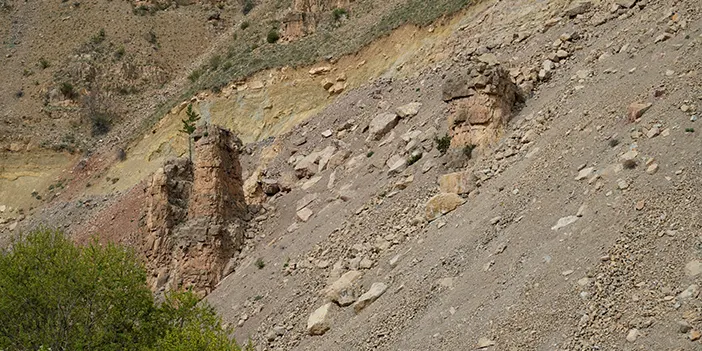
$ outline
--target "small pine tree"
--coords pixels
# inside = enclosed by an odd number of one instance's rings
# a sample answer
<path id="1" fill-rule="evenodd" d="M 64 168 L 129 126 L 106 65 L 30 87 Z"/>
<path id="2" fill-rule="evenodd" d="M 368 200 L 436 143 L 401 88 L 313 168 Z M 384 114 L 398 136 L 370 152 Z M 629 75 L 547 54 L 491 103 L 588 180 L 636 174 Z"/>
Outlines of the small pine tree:
<path id="1" fill-rule="evenodd" d="M 192 139 L 191 135 L 192 135 L 196 128 L 196 123 L 200 118 L 199 114 L 193 111 L 192 104 L 189 104 L 186 111 L 187 118 L 182 120 L 183 127 L 180 131 L 187 134 L 189 149 L 189 158 L 192 163 Z"/>

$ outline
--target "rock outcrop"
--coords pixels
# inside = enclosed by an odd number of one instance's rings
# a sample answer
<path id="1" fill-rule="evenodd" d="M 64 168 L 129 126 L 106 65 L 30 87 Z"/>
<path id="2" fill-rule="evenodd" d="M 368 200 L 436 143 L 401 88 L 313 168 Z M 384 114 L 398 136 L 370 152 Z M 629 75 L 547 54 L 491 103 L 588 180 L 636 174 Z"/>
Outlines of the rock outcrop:
<path id="1" fill-rule="evenodd" d="M 245 226 L 248 215 L 242 184 L 241 168 L 238 156 L 241 145 L 239 139 L 227 130 L 213 126 L 199 127 L 194 135 L 195 159 L 193 163 L 184 158 L 170 160 L 154 174 L 148 188 L 148 204 L 146 220 L 146 232 L 142 248 L 147 259 L 147 268 L 151 274 L 149 281 L 153 290 L 158 293 L 176 288 L 192 287 L 196 292 L 208 294 L 233 266 L 230 262 L 243 243 Z"/>
<path id="2" fill-rule="evenodd" d="M 325 12 L 330 11 L 336 8 L 347 8 L 352 0 L 294 0 L 290 10 L 282 19 L 282 30 L 283 38 L 287 40 L 294 40 L 316 32 L 317 26 L 322 20 Z"/>
<path id="3" fill-rule="evenodd" d="M 524 99 L 520 90 L 510 78 L 509 73 L 505 70 L 493 59 L 481 57 L 474 63 L 449 76 L 444 82 L 442 94 L 444 100 L 451 103 L 451 114 L 448 121 L 452 140 L 451 147 L 461 147 L 469 145 L 486 145 L 498 139 L 503 128 L 510 120 L 516 104 Z"/>

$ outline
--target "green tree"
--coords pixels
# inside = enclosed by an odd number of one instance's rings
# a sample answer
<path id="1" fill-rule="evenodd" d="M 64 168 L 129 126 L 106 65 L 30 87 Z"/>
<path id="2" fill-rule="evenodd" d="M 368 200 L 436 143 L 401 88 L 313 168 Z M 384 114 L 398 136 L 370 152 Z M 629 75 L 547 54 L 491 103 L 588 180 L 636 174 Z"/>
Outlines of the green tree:
<path id="1" fill-rule="evenodd" d="M 192 163 L 192 137 L 191 137 L 194 132 L 196 128 L 196 123 L 200 118 L 199 114 L 193 111 L 192 104 L 189 104 L 187 108 L 186 113 L 187 118 L 182 120 L 183 126 L 180 131 L 187 134 L 189 150 L 189 158 Z"/>
<path id="2" fill-rule="evenodd" d="M 84 247 L 77 247 L 59 231 L 42 229 L 13 240 L 11 248 L 0 252 L 0 350 L 8 351 L 21 350 L 88 350 L 109 351 L 124 350 L 241 351 L 235 341 L 228 338 L 229 331 L 222 328 L 221 320 L 210 305 L 202 301 L 191 291 L 167 294 L 165 301 L 159 306 L 147 286 L 145 270 L 132 252 L 115 245 L 101 245 L 96 242 Z"/>

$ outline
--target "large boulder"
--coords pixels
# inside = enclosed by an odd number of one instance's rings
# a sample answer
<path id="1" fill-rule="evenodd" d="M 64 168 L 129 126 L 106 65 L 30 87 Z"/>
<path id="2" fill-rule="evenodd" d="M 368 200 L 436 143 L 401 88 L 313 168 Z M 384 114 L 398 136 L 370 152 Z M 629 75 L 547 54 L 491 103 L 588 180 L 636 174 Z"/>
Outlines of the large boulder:
<path id="1" fill-rule="evenodd" d="M 452 139 L 451 146 L 457 147 L 488 144 L 498 139 L 504 127 L 510 120 L 516 104 L 523 100 L 522 92 L 511 79 L 508 72 L 493 60 L 488 63 L 478 60 L 480 62 L 470 65 L 467 69 L 449 74 L 443 85 L 443 99 L 450 103 L 451 112 L 448 122 Z"/>
<path id="2" fill-rule="evenodd" d="M 333 308 L 332 303 L 328 303 L 316 309 L 309 317 L 307 324 L 307 331 L 309 335 L 322 335 L 328 331 L 331 327 L 331 322 L 329 317 L 330 311 Z"/>
<path id="3" fill-rule="evenodd" d="M 353 270 L 344 274 L 321 292 L 322 296 L 328 301 L 334 302 L 342 306 L 347 306 L 355 301 L 353 286 L 356 281 L 362 277 L 362 272 Z"/>
<path id="4" fill-rule="evenodd" d="M 466 201 L 458 195 L 454 193 L 440 193 L 431 198 L 425 205 L 425 217 L 427 221 L 431 221 L 441 216 L 454 210 Z"/>
<path id="5" fill-rule="evenodd" d="M 380 283 L 374 283 L 369 290 L 360 296 L 358 300 L 354 304 L 354 311 L 357 313 L 361 312 L 364 309 L 379 298 L 381 296 L 382 296 L 387 289 L 387 285 L 379 282 Z"/>
<path id="6" fill-rule="evenodd" d="M 476 178 L 471 171 L 463 171 L 459 172 L 451 173 L 440 176 L 439 181 L 439 186 L 442 193 L 452 193 L 460 195 L 467 194 L 476 189 L 477 176 Z"/>
<path id="7" fill-rule="evenodd" d="M 375 117 L 371 122 L 369 126 L 369 132 L 368 141 L 373 141 L 380 140 L 383 136 L 389 132 L 398 124 L 399 118 L 398 114 L 392 113 L 382 113 Z"/>

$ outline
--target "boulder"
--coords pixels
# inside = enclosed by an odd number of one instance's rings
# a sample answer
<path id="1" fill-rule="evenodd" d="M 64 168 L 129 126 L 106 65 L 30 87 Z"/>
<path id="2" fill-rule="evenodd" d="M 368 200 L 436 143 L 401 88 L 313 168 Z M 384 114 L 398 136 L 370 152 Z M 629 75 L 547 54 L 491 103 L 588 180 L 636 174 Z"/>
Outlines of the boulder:
<path id="1" fill-rule="evenodd" d="M 381 296 L 382 296 L 387 289 L 387 285 L 379 282 L 380 283 L 374 283 L 369 290 L 360 296 L 358 300 L 354 304 L 354 311 L 357 313 L 361 312 L 364 309 L 379 298 Z"/>
<path id="2" fill-rule="evenodd" d="M 333 307 L 331 303 L 327 303 L 317 309 L 309 316 L 307 324 L 307 331 L 309 335 L 322 335 L 328 331 L 331 327 L 331 324 L 329 316 L 330 311 Z"/>
<path id="3" fill-rule="evenodd" d="M 648 111 L 652 107 L 652 103 L 643 103 L 637 102 L 629 105 L 627 109 L 627 114 L 629 122 L 633 122 L 637 119 L 642 117 L 644 113 Z"/>
<path id="4" fill-rule="evenodd" d="M 272 196 L 276 194 L 281 190 L 279 184 L 277 180 L 268 178 L 265 178 L 261 180 L 261 186 L 264 193 L 269 196 Z"/>
<path id="5" fill-rule="evenodd" d="M 390 131 L 398 124 L 399 118 L 395 113 L 382 113 L 375 117 L 371 122 L 369 126 L 369 132 L 368 141 L 375 141 L 379 140 L 386 134 Z"/>
<path id="6" fill-rule="evenodd" d="M 334 302 L 342 306 L 347 306 L 355 301 L 353 289 L 353 284 L 363 275 L 360 271 L 353 270 L 344 274 L 321 292 L 322 296 L 328 301 Z"/>
<path id="7" fill-rule="evenodd" d="M 397 115 L 401 118 L 408 118 L 417 115 L 422 105 L 422 103 L 417 102 L 413 102 L 399 107 L 396 110 Z"/>
<path id="8" fill-rule="evenodd" d="M 319 157 L 318 162 L 318 170 L 320 173 L 326 169 L 328 163 L 336 151 L 337 150 L 335 146 L 328 146 L 320 152 L 318 153 Z"/>
<path id="9" fill-rule="evenodd" d="M 442 193 L 451 193 L 460 195 L 469 193 L 477 188 L 476 184 L 477 178 L 469 171 L 451 173 L 440 176 L 439 181 L 439 186 Z"/>
<path id="10" fill-rule="evenodd" d="M 585 13 L 589 11 L 592 7 L 592 1 L 575 0 L 568 6 L 564 12 L 564 16 L 569 17 L 574 17 Z"/>
<path id="11" fill-rule="evenodd" d="M 316 174 L 318 170 L 316 163 L 319 159 L 321 153 L 313 152 L 298 161 L 295 165 L 294 169 L 297 177 L 301 179 L 310 177 Z"/>
<path id="12" fill-rule="evenodd" d="M 441 216 L 454 210 L 466 201 L 458 195 L 454 193 L 441 193 L 434 196 L 426 203 L 425 208 L 425 217 L 427 221 L 431 221 Z"/>

